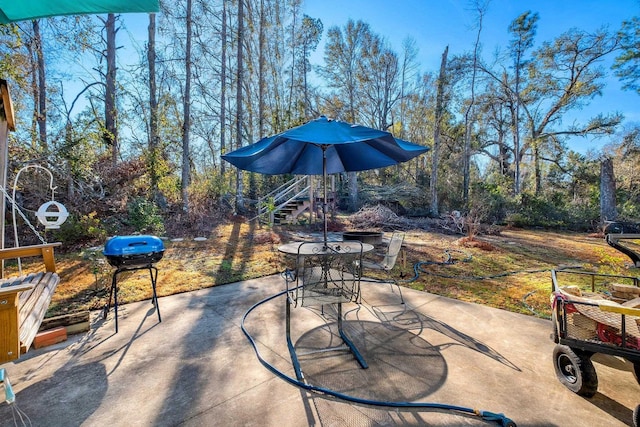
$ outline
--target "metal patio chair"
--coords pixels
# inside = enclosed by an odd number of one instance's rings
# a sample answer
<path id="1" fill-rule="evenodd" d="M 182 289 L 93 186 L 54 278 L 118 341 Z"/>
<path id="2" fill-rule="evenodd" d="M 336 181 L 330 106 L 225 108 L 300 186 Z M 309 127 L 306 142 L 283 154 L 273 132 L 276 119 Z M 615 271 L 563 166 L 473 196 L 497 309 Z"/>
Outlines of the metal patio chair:
<path id="1" fill-rule="evenodd" d="M 345 345 L 319 350 L 321 352 L 336 350 L 350 350 L 363 369 L 369 367 L 355 346 L 343 330 L 342 303 L 358 302 L 360 293 L 360 284 L 362 264 L 362 244 L 358 245 L 360 249 L 348 251 L 336 244 L 322 245 L 315 243 L 301 243 L 296 258 L 296 269 L 285 274 L 287 290 L 286 307 L 286 335 L 288 347 L 298 380 L 303 378 L 296 351 L 291 339 L 291 307 L 323 306 L 327 304 L 335 304 L 337 308 L 337 322 L 339 334 Z"/>
<path id="2" fill-rule="evenodd" d="M 381 282 L 370 280 L 365 280 L 370 283 L 389 283 L 391 286 L 396 285 L 399 293 L 402 305 L 405 302 L 402 295 L 401 288 L 396 279 L 392 276 L 391 272 L 395 265 L 398 257 L 400 253 L 405 236 L 405 233 L 401 232 L 394 232 L 385 253 L 380 255 L 383 257 L 378 261 L 363 260 L 363 268 L 381 271 L 385 272 L 387 277 L 387 281 Z"/>

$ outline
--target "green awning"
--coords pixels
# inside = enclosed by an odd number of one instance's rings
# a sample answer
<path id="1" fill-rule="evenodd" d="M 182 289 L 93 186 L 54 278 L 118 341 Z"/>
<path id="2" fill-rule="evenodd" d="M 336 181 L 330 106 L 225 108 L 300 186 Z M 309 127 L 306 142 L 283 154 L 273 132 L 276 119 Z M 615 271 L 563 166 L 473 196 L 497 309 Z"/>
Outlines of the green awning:
<path id="1" fill-rule="evenodd" d="M 116 13 L 147 13 L 159 11 L 159 0 L 8 0 L 1 3 L 0 8 L 0 23 L 5 24 L 13 22 L 56 16 L 65 15 L 99 14 Z"/>

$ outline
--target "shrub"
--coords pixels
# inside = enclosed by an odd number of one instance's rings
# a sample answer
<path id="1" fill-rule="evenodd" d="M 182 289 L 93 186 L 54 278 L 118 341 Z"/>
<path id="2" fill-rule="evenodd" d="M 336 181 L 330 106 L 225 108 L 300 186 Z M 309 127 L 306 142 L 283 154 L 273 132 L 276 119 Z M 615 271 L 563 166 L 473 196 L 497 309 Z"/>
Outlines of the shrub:
<path id="1" fill-rule="evenodd" d="M 260 206 L 257 207 L 260 209 L 264 209 L 264 210 L 268 224 L 270 227 L 274 225 L 271 221 L 272 215 L 276 210 L 276 205 L 274 197 L 269 197 L 262 201 Z"/>
<path id="2" fill-rule="evenodd" d="M 97 212 L 92 212 L 86 215 L 77 215 L 71 214 L 65 223 L 62 224 L 60 229 L 54 233 L 56 239 L 67 244 L 81 244 L 94 241 L 103 242 L 108 237 L 108 232 L 102 222 L 97 217 Z"/>
<path id="3" fill-rule="evenodd" d="M 506 214 L 507 198 L 504 187 L 490 183 L 480 182 L 473 185 L 470 200 L 470 214 L 475 217 L 477 221 L 484 223 L 497 223 L 502 222 Z"/>
<path id="4" fill-rule="evenodd" d="M 637 222 L 637 219 L 640 218 L 640 204 L 633 200 L 626 200 L 618 207 L 619 213 L 619 217 L 625 219 L 631 219 L 631 222 Z"/>
<path id="5" fill-rule="evenodd" d="M 534 226 L 549 227 L 556 227 L 563 226 L 565 218 L 561 209 L 552 202 L 543 197 L 528 192 L 524 192 L 515 198 L 512 212 L 506 217 L 505 222 L 509 225 L 521 227 L 530 227 Z"/>
<path id="6" fill-rule="evenodd" d="M 137 197 L 127 204 L 128 219 L 127 223 L 131 226 L 138 232 L 144 233 L 147 232 L 155 234 L 164 234 L 165 230 L 163 219 L 156 204 L 141 197 Z"/>

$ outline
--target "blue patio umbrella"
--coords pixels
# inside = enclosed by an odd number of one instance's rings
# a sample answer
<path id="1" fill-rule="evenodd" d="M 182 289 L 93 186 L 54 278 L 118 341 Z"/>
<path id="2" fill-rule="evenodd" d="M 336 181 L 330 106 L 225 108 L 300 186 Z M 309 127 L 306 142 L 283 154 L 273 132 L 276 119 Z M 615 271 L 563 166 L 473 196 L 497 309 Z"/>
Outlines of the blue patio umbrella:
<path id="1" fill-rule="evenodd" d="M 324 241 L 327 241 L 326 200 L 326 178 L 329 174 L 377 169 L 405 162 L 427 151 L 428 147 L 417 145 L 394 137 L 391 133 L 362 126 L 328 119 L 323 116 L 302 125 L 263 139 L 222 156 L 223 159 L 241 169 L 270 175 L 283 174 L 323 175 L 323 183 L 324 201 L 323 206 L 324 228 Z"/>

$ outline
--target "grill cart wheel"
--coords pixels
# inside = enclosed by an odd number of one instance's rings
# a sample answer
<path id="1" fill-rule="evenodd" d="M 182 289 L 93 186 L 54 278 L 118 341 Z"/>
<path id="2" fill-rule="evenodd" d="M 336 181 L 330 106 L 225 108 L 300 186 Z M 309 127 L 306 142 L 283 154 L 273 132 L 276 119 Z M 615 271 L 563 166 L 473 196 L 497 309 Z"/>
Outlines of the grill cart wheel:
<path id="1" fill-rule="evenodd" d="M 640 427 L 640 405 L 637 405 L 633 412 L 633 426 L 636 427 Z"/>
<path id="2" fill-rule="evenodd" d="M 640 362 L 634 362 L 633 365 L 633 373 L 636 380 L 640 385 Z"/>
<path id="3" fill-rule="evenodd" d="M 598 385 L 598 381 L 596 372 L 589 355 L 582 352 L 576 351 L 565 345 L 557 344 L 554 349 L 553 356 L 554 366 L 557 378 L 564 385 L 572 391 L 582 396 L 591 397 L 596 393 Z"/>

